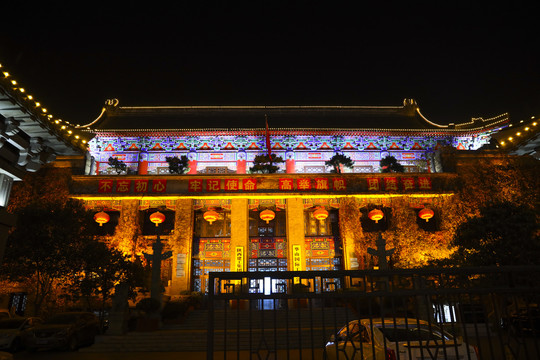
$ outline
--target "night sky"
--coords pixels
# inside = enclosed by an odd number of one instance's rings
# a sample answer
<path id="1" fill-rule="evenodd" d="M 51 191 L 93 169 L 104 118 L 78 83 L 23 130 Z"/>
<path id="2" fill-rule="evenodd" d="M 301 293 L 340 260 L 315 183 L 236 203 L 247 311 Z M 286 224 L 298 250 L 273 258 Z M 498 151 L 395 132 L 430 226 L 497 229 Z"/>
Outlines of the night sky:
<path id="1" fill-rule="evenodd" d="M 97 117 L 106 99 L 118 98 L 123 106 L 179 105 L 401 105 L 404 98 L 415 98 L 425 116 L 436 123 L 463 122 L 473 117 L 489 117 L 508 112 L 514 121 L 540 115 L 540 52 L 539 9 L 518 1 L 499 5 L 482 6 L 471 0 L 436 2 L 386 2 L 382 5 L 349 6 L 354 2 L 333 1 L 331 5 L 308 1 L 267 1 L 235 2 L 189 1 L 190 5 L 163 6 L 158 2 L 124 8 L 94 3 L 90 6 L 74 2 L 64 6 L 30 5 L 26 2 L 2 6 L 2 26 L 0 30 L 0 63 L 57 118 L 80 124 L 88 123 Z"/>

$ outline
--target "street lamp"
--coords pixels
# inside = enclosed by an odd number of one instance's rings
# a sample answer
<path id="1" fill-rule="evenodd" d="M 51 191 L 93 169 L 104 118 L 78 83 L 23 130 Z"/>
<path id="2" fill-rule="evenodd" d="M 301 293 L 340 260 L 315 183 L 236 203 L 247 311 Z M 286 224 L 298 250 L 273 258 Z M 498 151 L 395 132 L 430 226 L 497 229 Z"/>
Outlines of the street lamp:
<path id="1" fill-rule="evenodd" d="M 160 239 L 159 230 L 159 225 L 165 221 L 165 215 L 158 210 L 150 215 L 150 219 L 156 226 L 156 240 L 152 247 L 153 251 L 152 255 L 145 253 L 143 254 L 147 260 L 152 262 L 151 294 L 151 298 L 156 299 L 161 304 L 162 300 L 162 296 L 163 288 L 161 281 L 161 261 L 166 259 L 172 256 L 172 252 L 168 251 L 162 254 L 163 246 Z"/>

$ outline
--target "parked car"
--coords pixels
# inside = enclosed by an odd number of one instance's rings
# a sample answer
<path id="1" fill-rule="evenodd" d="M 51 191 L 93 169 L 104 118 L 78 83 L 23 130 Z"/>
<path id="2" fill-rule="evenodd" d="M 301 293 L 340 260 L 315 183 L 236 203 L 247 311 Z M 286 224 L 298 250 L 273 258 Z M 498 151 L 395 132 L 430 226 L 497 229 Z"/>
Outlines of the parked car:
<path id="1" fill-rule="evenodd" d="M 1 310 L 0 308 L 0 319 L 11 318 L 12 316 L 9 310 L 7 309 L 2 308 Z"/>
<path id="2" fill-rule="evenodd" d="M 0 351 L 0 360 L 13 360 L 14 358 L 12 354 L 8 352 Z"/>
<path id="3" fill-rule="evenodd" d="M 37 326 L 30 330 L 26 345 L 29 351 L 34 351 L 40 349 L 66 349 L 73 351 L 84 345 L 90 345 L 94 343 L 96 335 L 99 333 L 99 320 L 93 313 L 87 312 L 63 312 L 55 315 L 43 322 L 43 324 Z"/>
<path id="4" fill-rule="evenodd" d="M 371 319 L 353 320 L 339 330 L 337 334 L 332 336 L 326 345 L 325 352 L 327 359 L 336 359 L 389 360 L 394 360 L 398 358 L 401 360 L 432 359 L 452 358 L 477 360 L 476 349 L 441 329 L 434 323 L 430 324 L 426 321 L 409 318 L 400 318 L 392 319 L 388 318 L 383 321 L 379 319 Z"/>
<path id="5" fill-rule="evenodd" d="M 26 342 L 26 338 L 30 329 L 42 323 L 42 319 L 35 317 L 15 317 L 13 318 L 7 318 L 0 320 L 0 350 L 6 350 L 13 353 L 22 350 Z"/>

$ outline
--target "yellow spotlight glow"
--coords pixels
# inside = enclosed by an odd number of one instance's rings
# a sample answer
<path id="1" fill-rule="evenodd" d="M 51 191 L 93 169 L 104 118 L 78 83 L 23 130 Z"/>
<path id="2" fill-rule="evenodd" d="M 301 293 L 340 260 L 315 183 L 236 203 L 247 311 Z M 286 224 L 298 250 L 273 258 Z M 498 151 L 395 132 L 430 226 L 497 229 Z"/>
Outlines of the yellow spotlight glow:
<path id="1" fill-rule="evenodd" d="M 23 88 L 19 88 L 19 91 L 22 93 L 26 92 L 25 91 L 25 89 Z"/>
<path id="2" fill-rule="evenodd" d="M 76 135 L 75 138 L 78 139 L 79 139 L 79 135 Z"/>
<path id="3" fill-rule="evenodd" d="M 3 72 L 3 74 L 5 77 L 9 77 L 11 75 L 7 72 Z"/>
<path id="4" fill-rule="evenodd" d="M 45 113 L 47 112 L 47 109 L 46 108 L 42 108 L 42 112 Z"/>
<path id="5" fill-rule="evenodd" d="M 529 131 L 529 127 L 527 127 L 526 126 L 525 131 Z"/>
<path id="6" fill-rule="evenodd" d="M 31 99 L 32 101 L 33 97 L 32 95 L 28 95 L 27 97 L 30 101 Z"/>
<path id="7" fill-rule="evenodd" d="M 17 85 L 17 81 L 13 80 L 10 82 L 14 85 Z"/>
<path id="8" fill-rule="evenodd" d="M 40 107 L 42 105 L 38 102 L 35 102 L 36 107 Z"/>
<path id="9" fill-rule="evenodd" d="M 72 134 L 72 130 L 68 130 L 68 133 L 71 134 Z"/>
<path id="10" fill-rule="evenodd" d="M 506 143 L 503 141 L 502 140 L 500 144 L 503 145 Z"/>
<path id="11" fill-rule="evenodd" d="M 61 129 L 65 129 L 66 127 L 67 126 L 62 126 Z"/>
<path id="12" fill-rule="evenodd" d="M 532 125 L 535 126 L 538 124 L 535 122 L 534 121 Z"/>
<path id="13" fill-rule="evenodd" d="M 86 140 L 82 140 L 82 143 L 86 143 Z"/>
<path id="14" fill-rule="evenodd" d="M 521 132 L 517 132 L 516 134 L 517 136 L 521 136 Z"/>
<path id="15" fill-rule="evenodd" d="M 513 137 L 509 137 L 508 140 L 512 141 L 513 139 Z"/>

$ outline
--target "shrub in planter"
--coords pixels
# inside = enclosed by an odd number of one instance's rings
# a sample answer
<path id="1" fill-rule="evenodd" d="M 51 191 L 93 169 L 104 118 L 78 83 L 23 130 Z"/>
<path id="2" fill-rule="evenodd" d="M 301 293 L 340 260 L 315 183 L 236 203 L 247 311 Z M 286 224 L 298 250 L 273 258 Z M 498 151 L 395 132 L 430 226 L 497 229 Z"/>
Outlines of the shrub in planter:
<path id="1" fill-rule="evenodd" d="M 142 316 L 137 319 L 137 324 L 136 331 L 154 331 L 159 329 L 160 324 L 159 313 L 160 307 L 160 303 L 156 299 L 150 298 L 145 298 L 136 303 L 136 310 L 143 314 Z"/>
<path id="2" fill-rule="evenodd" d="M 162 311 L 162 320 L 173 320 L 178 319 L 185 315 L 187 311 L 189 306 L 188 301 L 182 300 L 177 301 L 169 301 L 164 307 Z"/>
<path id="3" fill-rule="evenodd" d="M 160 309 L 160 305 L 159 301 L 153 298 L 144 298 L 139 301 L 136 305 L 136 309 L 141 312 L 142 312 L 147 316 L 154 315 L 158 313 Z"/>
<path id="4" fill-rule="evenodd" d="M 189 298 L 188 297 L 189 306 L 193 306 L 193 308 L 200 308 L 203 302 L 203 294 L 200 292 L 191 292 Z"/>

